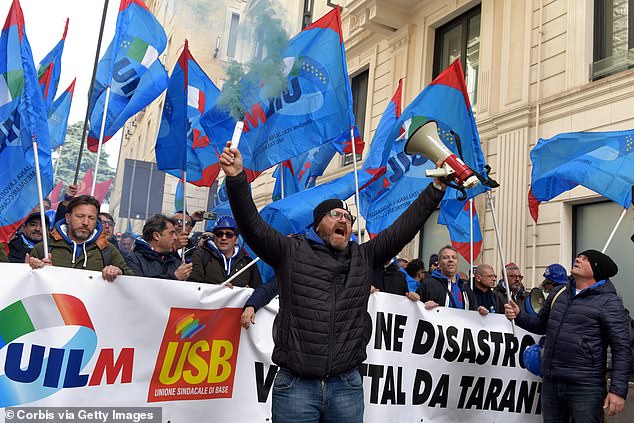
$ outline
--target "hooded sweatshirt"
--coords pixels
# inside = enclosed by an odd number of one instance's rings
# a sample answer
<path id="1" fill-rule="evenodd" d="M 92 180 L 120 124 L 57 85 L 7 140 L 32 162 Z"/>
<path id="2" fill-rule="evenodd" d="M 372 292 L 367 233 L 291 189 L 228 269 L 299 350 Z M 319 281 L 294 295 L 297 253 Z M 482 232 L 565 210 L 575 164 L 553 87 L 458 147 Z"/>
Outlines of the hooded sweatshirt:
<path id="1" fill-rule="evenodd" d="M 220 284 L 232 276 L 253 260 L 244 254 L 241 249 L 236 246 L 234 250 L 234 254 L 229 258 L 224 255 L 210 239 L 202 247 L 197 249 L 192 258 L 193 267 L 189 280 L 198 282 Z M 256 288 L 261 285 L 262 281 L 257 266 L 253 265 L 232 281 L 232 285 L 240 287 L 247 287 Z"/>
<path id="2" fill-rule="evenodd" d="M 51 233 L 49 244 L 49 251 L 52 256 L 52 261 L 54 266 L 100 271 L 108 264 L 115 266 L 121 269 L 124 275 L 134 275 L 117 249 L 107 241 L 105 234 L 102 231 L 101 223 L 97 222 L 96 226 L 91 235 L 86 241 L 79 243 L 72 240 L 68 235 L 68 226 L 65 219 L 57 222 L 54 229 Z M 36 245 L 32 251 L 32 256 L 40 259 L 44 257 L 43 243 L 41 242 Z M 110 256 L 110 263 L 105 263 L 104 257 Z M 109 249 L 109 251 L 104 255 L 104 250 Z"/>

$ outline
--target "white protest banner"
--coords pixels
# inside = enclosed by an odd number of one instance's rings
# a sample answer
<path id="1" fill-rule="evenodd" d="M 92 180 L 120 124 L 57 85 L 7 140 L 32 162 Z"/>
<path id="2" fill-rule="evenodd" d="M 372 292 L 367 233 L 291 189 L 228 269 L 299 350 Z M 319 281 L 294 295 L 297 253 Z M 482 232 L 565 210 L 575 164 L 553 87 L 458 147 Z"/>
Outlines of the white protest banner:
<path id="1" fill-rule="evenodd" d="M 243 305 L 253 290 L 184 282 L 122 276 L 107 284 L 97 272 L 48 267 L 34 271 L 24 264 L 0 264 L 0 296 L 0 407 L 18 406 L 41 407 L 128 407 L 153 406 L 162 408 L 163 421 L 267 421 L 270 417 L 271 388 L 277 367 L 271 363 L 272 328 L 277 309 L 277 300 L 257 313 L 255 325 L 248 331 L 240 329 L 239 320 Z M 509 322 L 500 315 L 480 316 L 476 313 L 442 309 L 426 311 L 421 303 L 413 303 L 403 297 L 380 293 L 371 295 L 369 309 L 374 324 L 372 338 L 367 348 L 369 358 L 362 366 L 366 401 L 365 422 L 410 422 L 497 421 L 540 422 L 540 380 L 521 367 L 521 351 L 537 338 L 519 329 L 514 339 Z"/>

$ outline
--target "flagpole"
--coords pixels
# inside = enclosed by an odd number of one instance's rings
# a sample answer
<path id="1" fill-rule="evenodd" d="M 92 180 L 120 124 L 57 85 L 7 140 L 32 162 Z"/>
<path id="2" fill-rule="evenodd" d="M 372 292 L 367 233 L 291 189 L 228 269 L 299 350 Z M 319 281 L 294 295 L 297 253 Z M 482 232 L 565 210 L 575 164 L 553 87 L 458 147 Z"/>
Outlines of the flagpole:
<path id="1" fill-rule="evenodd" d="M 42 237 L 44 254 L 44 258 L 49 258 L 48 247 L 48 233 L 46 225 L 45 214 L 43 200 L 43 191 L 41 179 L 41 175 L 39 161 L 38 145 L 37 140 L 35 136 L 33 136 L 32 143 L 33 152 L 34 156 L 34 161 L 36 173 L 36 179 L 38 191 L 38 197 L 40 212 L 40 218 L 42 229 Z"/>
<path id="2" fill-rule="evenodd" d="M 130 223 L 131 208 L 132 197 L 133 187 L 135 178 L 136 166 L 136 160 L 133 160 L 132 165 L 132 172 L 130 180 L 130 185 L 129 189 L 128 202 L 127 225 L 131 228 L 132 226 Z"/>
<path id="3" fill-rule="evenodd" d="M 616 223 L 604 246 L 601 252 L 604 253 L 607 249 L 615 234 L 622 221 L 627 213 L 628 209 L 624 208 L 621 212 L 619 218 Z"/>
<path id="4" fill-rule="evenodd" d="M 285 198 L 284 179 L 284 167 L 283 163 L 285 162 L 281 162 L 280 165 L 280 185 L 281 191 L 280 189 L 281 195 L 281 199 Z"/>
<path id="5" fill-rule="evenodd" d="M 182 234 L 186 234 L 187 215 L 186 192 L 187 176 L 186 178 L 187 171 L 183 169 L 183 200 L 182 223 Z M 181 253 L 182 262 L 185 263 L 185 255 L 187 244 L 182 246 Z M 187 143 L 185 145 L 187 148 Z"/>
<path id="6" fill-rule="evenodd" d="M 86 113 L 83 126 L 82 135 L 77 162 L 73 183 L 73 186 L 77 184 L 80 169 L 87 132 L 90 113 L 90 106 L 92 99 L 93 92 L 99 58 L 99 54 L 101 46 L 105 24 L 109 0 L 104 0 L 104 5 L 101 22 L 94 62 L 92 78 L 89 91 L 88 104 L 87 103 Z"/>
<path id="7" fill-rule="evenodd" d="M 354 179 L 355 183 L 355 192 L 356 214 L 356 219 L 358 223 L 359 242 L 360 244 L 364 242 L 363 232 L 359 226 L 360 224 L 360 210 L 358 173 L 357 161 L 356 154 L 356 149 L 354 135 L 354 126 L 351 126 L 350 132 L 351 138 L 351 142 L 353 158 Z"/>
<path id="8" fill-rule="evenodd" d="M 182 220 L 182 234 L 186 235 L 187 215 L 186 188 L 187 180 L 187 168 L 188 146 L 188 138 L 187 129 L 185 129 L 184 140 L 184 155 L 182 172 L 183 178 L 182 184 L 183 188 L 183 198 L 182 205 L 183 203 Z M 184 128 L 188 127 L 187 109 L 188 105 L 188 89 L 189 83 L 188 76 L 189 56 L 188 41 L 185 37 L 183 49 L 186 53 L 187 59 L 185 60 L 186 68 L 184 71 L 184 99 L 185 117 Z M 182 263 L 185 263 L 185 257 L 187 242 L 182 246 L 181 255 Z"/>
<path id="9" fill-rule="evenodd" d="M 473 291 L 473 267 L 474 259 L 473 255 L 474 251 L 473 232 L 474 234 L 473 227 L 473 198 L 469 199 L 470 222 L 470 260 L 469 275 L 471 288 Z"/>
<path id="10" fill-rule="evenodd" d="M 111 88 L 109 84 L 106 88 L 106 94 L 103 114 L 102 115 L 102 119 L 99 138 L 95 169 L 93 179 L 91 190 L 91 196 L 94 196 L 99 167 L 99 163 L 101 154 L 105 129 L 107 114 L 109 103 Z"/>
<path id="11" fill-rule="evenodd" d="M 225 286 L 228 284 L 253 265 L 257 263 L 257 262 L 261 260 L 260 257 L 256 257 L 256 258 L 243 267 L 237 272 L 228 279 L 221 284 L 221 285 Z"/>
<path id="12" fill-rule="evenodd" d="M 487 198 L 491 211 L 498 248 L 498 251 L 502 265 L 502 271 L 504 276 L 504 280 L 506 284 L 506 288 L 507 300 L 510 305 L 511 300 L 510 285 L 508 281 L 507 268 L 506 270 L 504 254 L 502 247 L 501 238 L 497 222 L 496 214 L 491 192 L 491 190 L 487 190 L 486 193 Z M 515 325 L 513 320 L 511 320 L 513 335 L 515 335 Z"/>

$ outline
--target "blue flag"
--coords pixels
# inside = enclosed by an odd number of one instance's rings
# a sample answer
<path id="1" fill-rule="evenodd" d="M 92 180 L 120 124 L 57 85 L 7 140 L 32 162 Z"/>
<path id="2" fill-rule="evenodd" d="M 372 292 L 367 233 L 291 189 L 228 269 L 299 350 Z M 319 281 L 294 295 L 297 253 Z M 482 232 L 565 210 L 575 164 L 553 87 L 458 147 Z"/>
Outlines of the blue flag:
<path id="1" fill-rule="evenodd" d="M 400 83 L 397 93 L 384 114 L 375 133 L 364 169 L 373 169 L 377 175 L 384 173 L 379 180 L 363 191 L 361 212 L 365 214 L 367 229 L 371 237 L 392 224 L 404 209 L 408 207 L 432 180 L 425 175 L 425 171 L 436 167 L 435 163 L 420 155 L 407 155 L 404 151 L 404 147 L 410 135 L 422 125 L 432 120 L 437 121 L 439 137 L 450 150 L 460 157 L 473 169 L 486 177 L 485 160 L 482 152 L 475 122 L 468 99 L 460 62 L 456 61 L 425 88 L 399 116 L 397 106 L 400 101 Z M 441 209 L 438 223 L 453 222 L 448 228 L 453 244 L 460 246 L 461 253 L 465 251 L 462 247 L 464 226 L 457 226 L 465 221 L 456 219 L 463 209 L 463 204 L 451 204 L 456 198 L 456 190 L 448 189 Z M 482 192 L 486 188 L 481 184 L 467 192 L 469 199 Z M 469 231 L 467 215 L 467 244 Z M 474 225 L 474 230 L 479 230 L 479 226 Z M 467 258 L 469 250 L 467 245 Z"/>
<path id="2" fill-rule="evenodd" d="M 627 208 L 632 204 L 632 186 L 634 182 L 634 130 L 607 132 L 581 132 L 560 134 L 548 139 L 540 139 L 530 154 L 532 163 L 531 188 L 529 195 L 529 206 L 533 219 L 537 222 L 539 202 L 551 200 L 562 193 L 580 185 L 584 186 Z"/>
<path id="3" fill-rule="evenodd" d="M 46 56 L 41 61 L 38 67 L 38 77 L 44 99 L 46 111 L 50 110 L 57 92 L 61 74 L 61 60 L 68 28 L 69 21 L 67 18 L 64 31 L 62 38 Z"/>
<path id="4" fill-rule="evenodd" d="M 273 227 L 285 235 L 294 234 L 301 234 L 312 224 L 313 218 L 313 209 L 322 201 L 331 198 L 337 198 L 345 201 L 355 193 L 354 174 L 351 172 L 339 178 L 317 186 L 294 194 L 269 204 L 260 211 L 261 216 Z M 360 186 L 367 185 L 374 175 L 362 170 L 359 174 L 359 182 Z"/>
<path id="5" fill-rule="evenodd" d="M 262 98 L 268 87 L 257 81 L 249 81 L 249 74 L 242 81 L 243 103 L 247 111 L 243 120 L 244 130 L 239 147 L 243 157 L 244 167 L 252 171 L 261 172 L 276 164 L 326 143 L 350 137 L 350 130 L 355 124 L 351 109 L 351 94 L 344 49 L 339 8 L 335 8 L 289 41 L 284 53 L 289 87 L 279 98 Z M 231 138 L 236 121 L 223 110 L 214 108 L 203 116 L 201 122 L 213 142 L 222 150 L 226 141 Z"/>
<path id="6" fill-rule="evenodd" d="M 53 187 L 53 173 L 46 112 L 29 43 L 26 35 L 23 14 L 18 0 L 13 0 L 0 37 L 0 164 L 0 242 L 6 242 L 38 202 L 38 194 L 33 147 L 33 141 L 37 141 L 43 193 L 48 194 Z"/>
<path id="7" fill-rule="evenodd" d="M 124 124 L 130 117 L 148 105 L 166 89 L 168 81 L 167 73 L 158 58 L 165 48 L 167 40 L 163 28 L 147 8 L 142 0 L 121 0 L 120 10 L 117 19 L 115 35 L 105 54 L 99 62 L 90 107 L 90 131 L 88 139 L 88 148 L 92 151 L 97 151 L 106 98 L 107 86 L 111 88 L 104 135 L 104 142 L 111 138 Z"/>
<path id="8" fill-rule="evenodd" d="M 306 152 L 297 157 L 280 163 L 272 175 L 276 180 L 273 192 L 273 202 L 279 199 L 315 186 L 317 178 L 322 175 L 336 153 L 336 150 L 332 143 L 328 143 Z M 284 172 L 283 178 L 279 178 L 280 172 Z M 284 188 L 282 197 L 282 181 Z"/>
<path id="9" fill-rule="evenodd" d="M 156 144 L 156 156 L 158 168 L 176 177 L 182 177 L 183 170 L 187 170 L 187 181 L 198 186 L 211 186 L 217 178 L 220 168 L 218 160 L 222 150 L 218 150 L 216 146 L 211 144 L 209 138 L 200 124 L 200 116 L 215 104 L 220 92 L 191 55 L 186 40 L 184 49 L 175 66 L 170 78 L 158 136 Z"/>
<path id="10" fill-rule="evenodd" d="M 56 99 L 51 108 L 51 113 L 48 118 L 48 122 L 50 134 L 50 142 L 51 150 L 55 150 L 65 143 L 67 126 L 76 79 L 74 79 L 70 86 Z"/>
<path id="11" fill-rule="evenodd" d="M 473 210 L 473 258 L 471 258 L 471 251 L 470 247 L 471 235 L 471 224 L 469 204 L 469 200 L 464 200 L 450 199 L 445 197 L 442 201 L 440 207 L 441 212 L 438 218 L 438 223 L 446 225 L 450 235 L 450 239 L 453 247 L 470 263 L 477 258 L 481 250 L 483 240 L 477 212 L 474 205 Z"/>

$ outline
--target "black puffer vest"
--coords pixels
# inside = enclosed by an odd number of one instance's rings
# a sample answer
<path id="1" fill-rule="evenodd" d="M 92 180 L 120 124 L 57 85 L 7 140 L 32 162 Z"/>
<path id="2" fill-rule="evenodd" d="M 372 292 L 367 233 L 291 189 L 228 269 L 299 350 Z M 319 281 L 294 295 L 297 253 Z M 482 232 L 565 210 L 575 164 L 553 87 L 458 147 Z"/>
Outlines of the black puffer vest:
<path id="1" fill-rule="evenodd" d="M 311 377 L 342 373 L 361 364 L 366 358 L 365 347 L 370 338 L 372 327 L 367 307 L 371 278 L 370 270 L 362 256 L 363 247 L 351 242 L 345 252 L 337 253 L 324 246 L 302 237 L 296 239 L 289 279 L 294 283 L 280 284 L 280 314 L 276 317 L 275 346 L 272 357 L 274 362 L 300 376 Z"/>

